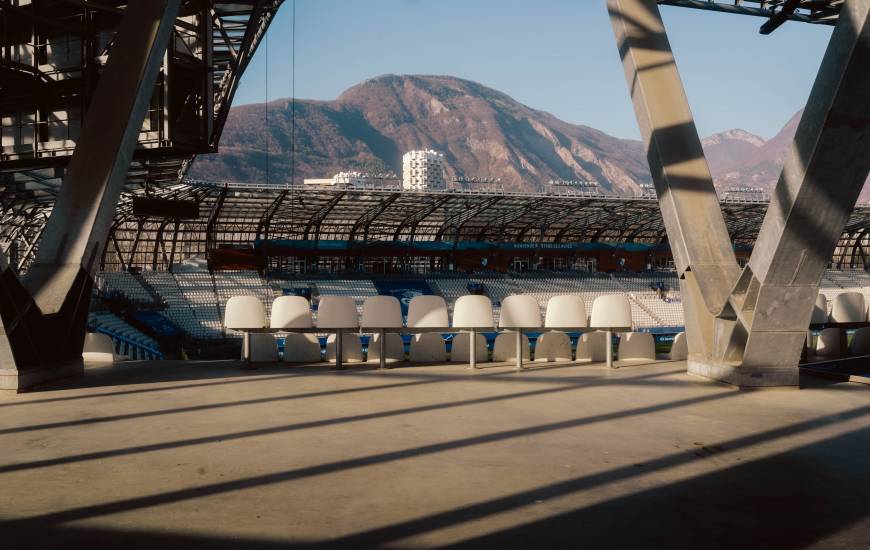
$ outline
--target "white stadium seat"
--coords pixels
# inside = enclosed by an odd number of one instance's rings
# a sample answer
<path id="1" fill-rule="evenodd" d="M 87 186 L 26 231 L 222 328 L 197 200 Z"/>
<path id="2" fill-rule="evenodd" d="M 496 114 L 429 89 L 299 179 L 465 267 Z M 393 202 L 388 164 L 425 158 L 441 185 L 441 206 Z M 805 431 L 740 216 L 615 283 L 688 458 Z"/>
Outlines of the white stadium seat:
<path id="1" fill-rule="evenodd" d="M 290 333 L 286 335 L 284 351 L 283 361 L 290 363 L 316 363 L 322 361 L 321 352 L 321 346 L 319 341 L 315 335 L 311 334 Z"/>
<path id="2" fill-rule="evenodd" d="M 583 333 L 578 342 L 576 356 L 577 361 L 584 360 L 594 362 L 602 362 L 606 360 L 606 346 L 609 344 L 606 332 L 598 331 Z"/>
<path id="3" fill-rule="evenodd" d="M 499 327 L 503 329 L 509 328 L 515 330 L 514 339 L 515 351 L 511 354 L 515 361 L 517 368 L 522 369 L 522 360 L 530 359 L 529 340 L 522 333 L 524 329 L 541 329 L 542 323 L 539 304 L 531 295 L 511 295 L 504 298 L 501 304 L 500 312 Z M 507 335 L 501 334 L 497 339 L 502 337 Z"/>
<path id="4" fill-rule="evenodd" d="M 610 295 L 603 295 L 596 298 L 594 302 L 590 322 L 590 327 L 603 329 L 612 328 L 625 328 L 629 329 L 633 326 L 631 306 L 628 299 L 625 295 L 615 294 Z"/>
<path id="5" fill-rule="evenodd" d="M 452 362 L 468 362 L 470 355 L 470 338 L 471 334 L 467 332 L 461 332 L 455 334 L 452 341 L 452 346 L 450 358 Z M 477 362 L 486 362 L 488 359 L 488 352 L 486 338 L 481 334 L 475 334 L 475 354 Z"/>
<path id="6" fill-rule="evenodd" d="M 363 362 L 363 357 L 361 341 L 359 335 L 354 333 L 344 333 L 342 340 L 342 362 L 351 363 L 356 363 Z M 336 353 L 335 348 L 336 334 L 328 335 L 326 347 L 326 357 L 328 362 L 336 363 Z"/>
<path id="7" fill-rule="evenodd" d="M 655 344 L 653 335 L 649 333 L 631 332 L 621 334 L 621 336 L 618 347 L 618 359 L 621 361 L 650 361 L 655 360 Z"/>
<path id="8" fill-rule="evenodd" d="M 684 361 L 688 359 L 688 351 L 687 340 L 685 332 L 681 332 L 675 335 L 668 358 L 673 361 Z"/>
<path id="9" fill-rule="evenodd" d="M 815 352 L 817 356 L 824 357 L 833 357 L 841 355 L 841 344 L 840 342 L 841 336 L 839 328 L 826 328 L 821 331 L 816 344 Z"/>
<path id="10" fill-rule="evenodd" d="M 517 354 L 516 351 L 516 335 L 514 331 L 508 331 L 498 335 L 495 340 L 493 350 L 493 361 L 498 362 L 516 361 Z M 530 358 L 529 338 L 523 334 L 521 346 L 523 359 L 528 361 Z"/>
<path id="11" fill-rule="evenodd" d="M 266 317 L 264 305 L 257 297 L 245 295 L 246 296 L 236 296 L 229 299 L 227 303 L 225 315 L 225 326 L 229 329 L 247 329 L 264 328 L 266 323 Z"/>
<path id="12" fill-rule="evenodd" d="M 832 310 L 830 317 L 831 322 L 838 323 L 842 323 L 863 322 L 867 320 L 867 315 L 864 295 L 858 292 L 846 292 L 836 296 L 833 301 Z"/>
<path id="13" fill-rule="evenodd" d="M 82 358 L 85 362 L 100 363 L 113 363 L 116 358 L 114 350 L 114 344 L 109 336 L 101 333 L 86 333 L 85 338 Z"/>
<path id="14" fill-rule="evenodd" d="M 398 299 L 392 296 L 372 296 L 365 299 L 362 308 L 362 312 L 360 326 L 366 329 L 397 328 L 403 328 L 403 321 L 401 309 L 401 305 Z"/>
<path id="15" fill-rule="evenodd" d="M 447 361 L 446 344 L 440 333 L 430 332 L 415 335 L 411 340 L 409 356 L 411 362 L 437 362 L 442 363 Z"/>
<path id="16" fill-rule="evenodd" d="M 571 345 L 570 338 L 566 333 L 559 331 L 551 331 L 540 334 L 537 339 L 535 349 L 535 362 L 572 361 Z"/>
<path id="17" fill-rule="evenodd" d="M 627 296 L 621 294 L 601 295 L 594 300 L 589 326 L 605 330 L 607 343 L 604 347 L 608 366 L 612 367 L 612 347 L 609 342 L 611 330 L 629 330 L 633 327 L 632 308 Z"/>
<path id="18" fill-rule="evenodd" d="M 404 348 L 404 344 L 401 336 L 396 333 L 385 333 L 386 343 L 386 362 L 399 362 L 404 361 L 405 357 Z M 369 341 L 367 358 L 367 362 L 379 362 L 380 358 L 380 349 L 379 345 L 380 339 L 380 334 L 374 334 Z"/>
<path id="19" fill-rule="evenodd" d="M 588 326 L 588 322 L 586 310 L 582 297 L 575 295 L 561 295 L 550 298 L 547 304 L 545 321 L 544 326 L 548 328 L 573 329 L 584 328 Z"/>
<path id="20" fill-rule="evenodd" d="M 447 328 L 449 325 L 447 304 L 441 296 L 423 295 L 413 297 L 408 306 L 407 325 L 410 328 Z"/>
<path id="21" fill-rule="evenodd" d="M 501 303 L 499 326 L 501 328 L 521 329 L 538 328 L 542 326 L 539 304 L 532 296 L 526 295 L 511 295 L 506 297 Z"/>
<path id="22" fill-rule="evenodd" d="M 479 295 L 466 295 L 458 298 L 454 304 L 453 313 L 453 328 L 487 328 L 494 327 L 492 307 L 492 302 L 487 296 Z"/>
<path id="23" fill-rule="evenodd" d="M 317 328 L 334 329 L 355 329 L 359 327 L 358 312 L 353 298 L 346 296 L 322 296 L 319 301 L 317 313 Z"/>
<path id="24" fill-rule="evenodd" d="M 270 325 L 271 328 L 293 329 L 308 329 L 312 327 L 312 320 L 309 302 L 303 297 L 299 296 L 280 296 L 273 301 Z"/>

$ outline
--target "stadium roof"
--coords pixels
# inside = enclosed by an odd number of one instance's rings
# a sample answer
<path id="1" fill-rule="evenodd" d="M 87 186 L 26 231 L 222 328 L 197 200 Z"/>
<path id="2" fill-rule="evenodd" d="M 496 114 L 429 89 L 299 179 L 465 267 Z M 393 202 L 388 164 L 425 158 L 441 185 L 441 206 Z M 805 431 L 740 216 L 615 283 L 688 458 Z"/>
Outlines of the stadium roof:
<path id="1" fill-rule="evenodd" d="M 199 217 L 185 220 L 145 216 L 134 208 L 132 193 L 125 196 L 119 209 L 107 256 L 109 263 L 163 267 L 179 254 L 200 256 L 222 246 L 250 247 L 256 240 L 373 241 L 545 243 L 628 242 L 659 244 L 667 240 L 657 201 L 651 197 L 614 197 L 577 192 L 551 193 L 518 193 L 453 191 L 412 192 L 395 189 L 324 188 L 307 186 L 267 186 L 194 182 L 170 187 L 152 196 L 199 203 Z M 767 202 L 726 200 L 721 203 L 728 229 L 736 245 L 752 245 L 767 209 Z M 844 232 L 844 243 L 864 235 L 870 227 L 870 206 L 862 205 L 856 207 Z"/>

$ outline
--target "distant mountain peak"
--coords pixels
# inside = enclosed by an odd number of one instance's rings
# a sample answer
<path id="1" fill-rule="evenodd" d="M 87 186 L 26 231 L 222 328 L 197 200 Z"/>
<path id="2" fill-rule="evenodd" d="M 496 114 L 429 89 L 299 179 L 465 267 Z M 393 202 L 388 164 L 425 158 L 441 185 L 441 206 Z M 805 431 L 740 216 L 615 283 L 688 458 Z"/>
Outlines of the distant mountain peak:
<path id="1" fill-rule="evenodd" d="M 761 147 L 767 142 L 759 136 L 741 129 L 731 129 L 726 131 L 715 134 L 702 140 L 702 145 L 706 147 L 722 144 L 727 141 L 738 141 L 747 143 L 755 147 Z"/>

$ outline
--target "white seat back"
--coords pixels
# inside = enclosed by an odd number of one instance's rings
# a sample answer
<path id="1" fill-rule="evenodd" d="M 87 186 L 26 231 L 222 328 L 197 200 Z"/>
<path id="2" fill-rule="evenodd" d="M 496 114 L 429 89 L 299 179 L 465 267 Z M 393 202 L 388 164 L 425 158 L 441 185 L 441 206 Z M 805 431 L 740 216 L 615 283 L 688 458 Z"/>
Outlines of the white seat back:
<path id="1" fill-rule="evenodd" d="M 631 332 L 622 334 L 618 347 L 618 359 L 621 361 L 628 361 L 655 360 L 655 344 L 653 335 L 649 333 Z"/>
<path id="2" fill-rule="evenodd" d="M 225 309 L 225 327 L 229 329 L 247 329 L 264 328 L 266 324 L 266 316 L 265 309 L 261 301 L 257 297 L 248 295 L 246 296 L 236 296 L 232 297 L 227 301 Z"/>
<path id="3" fill-rule="evenodd" d="M 820 324 L 828 322 L 827 305 L 827 299 L 825 295 L 820 293 L 817 297 L 811 318 L 810 324 Z"/>
<path id="4" fill-rule="evenodd" d="M 410 328 L 445 328 L 449 327 L 447 304 L 443 298 L 439 296 L 429 295 L 421 295 L 413 297 L 408 306 L 407 325 Z"/>
<path id="5" fill-rule="evenodd" d="M 687 338 L 685 332 L 681 332 L 675 335 L 668 357 L 670 360 L 677 361 L 682 361 L 687 360 L 688 356 Z"/>
<path id="6" fill-rule="evenodd" d="M 289 333 L 285 339 L 285 344 L 283 360 L 289 363 L 315 363 L 322 362 L 320 342 L 314 334 Z"/>
<path id="7" fill-rule="evenodd" d="M 271 328 L 293 329 L 307 329 L 312 327 L 312 321 L 309 301 L 300 296 L 282 296 L 275 299 L 272 306 L 270 325 Z"/>
<path id="8" fill-rule="evenodd" d="M 439 333 L 430 332 L 415 335 L 410 344 L 409 357 L 411 362 L 447 362 L 446 343 Z"/>
<path id="9" fill-rule="evenodd" d="M 470 356 L 470 333 L 458 333 L 453 337 L 450 358 L 451 362 L 457 362 L 468 363 Z M 475 358 L 476 362 L 484 362 L 488 360 L 488 354 L 486 338 L 481 334 L 475 333 Z"/>
<path id="10" fill-rule="evenodd" d="M 320 298 L 317 315 L 317 328 L 338 329 L 351 329 L 358 328 L 359 324 L 356 306 L 353 298 L 346 296 L 324 296 Z"/>
<path id="11" fill-rule="evenodd" d="M 550 328 L 583 328 L 588 326 L 587 314 L 584 302 L 581 296 L 573 295 L 561 295 L 550 298 L 547 305 L 545 323 L 545 327 Z"/>
<path id="12" fill-rule="evenodd" d="M 560 331 L 551 331 L 540 334 L 537 339 L 535 349 L 535 362 L 560 361 L 572 361 L 570 337 L 565 333 Z"/>
<path id="13" fill-rule="evenodd" d="M 383 296 L 379 295 L 366 298 L 363 304 L 361 319 L 361 326 L 367 328 L 403 328 L 403 320 L 401 310 L 401 305 L 398 299 L 393 296 Z"/>
<path id="14" fill-rule="evenodd" d="M 540 328 L 542 324 L 539 305 L 536 299 L 529 295 L 511 295 L 506 297 L 502 300 L 500 313 L 499 326 L 503 328 Z"/>
<path id="15" fill-rule="evenodd" d="M 833 301 L 831 314 L 830 318 L 832 322 L 839 323 L 862 322 L 867 320 L 865 301 L 863 294 L 856 292 L 846 292 L 836 296 Z"/>
<path id="16" fill-rule="evenodd" d="M 453 317 L 453 328 L 488 328 L 494 326 L 491 300 L 487 296 L 481 295 L 466 295 L 458 298 L 454 304 Z"/>
<path id="17" fill-rule="evenodd" d="M 597 296 L 593 303 L 590 326 L 597 328 L 630 328 L 633 326 L 632 322 L 631 307 L 628 299 L 625 295 L 619 294 Z"/>

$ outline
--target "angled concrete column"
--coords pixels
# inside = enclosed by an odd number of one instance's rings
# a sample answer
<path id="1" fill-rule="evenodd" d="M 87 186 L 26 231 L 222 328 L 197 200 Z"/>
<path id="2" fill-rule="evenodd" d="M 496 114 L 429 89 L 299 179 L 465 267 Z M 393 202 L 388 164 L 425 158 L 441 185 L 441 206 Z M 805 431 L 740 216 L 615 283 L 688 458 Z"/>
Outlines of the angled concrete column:
<path id="1" fill-rule="evenodd" d="M 657 5 L 654 0 L 608 0 L 607 4 L 629 87 L 675 263 L 679 273 L 686 314 L 686 327 L 690 355 L 712 359 L 715 347 L 713 326 L 715 318 L 725 307 L 732 288 L 739 275 L 739 270 L 707 163 Z"/>
<path id="2" fill-rule="evenodd" d="M 81 371 L 81 354 L 93 279 L 111 224 L 179 7 L 180 0 L 137 0 L 129 3 L 117 31 L 117 37 L 86 116 L 81 134 L 41 241 L 35 262 L 22 282 L 4 262 L 0 265 L 0 314 L 3 326 L 0 339 L 0 389 L 18 389 L 53 378 Z"/>
<path id="3" fill-rule="evenodd" d="M 655 0 L 607 0 L 609 8 L 667 230 L 681 278 L 689 351 L 688 371 L 741 386 L 786 386 L 798 384 L 798 362 L 821 277 L 870 169 L 870 101 L 870 77 L 865 67 L 870 66 L 870 0 L 853 0 L 844 5 L 790 153 L 770 205 L 748 267 L 741 273 L 737 268 L 712 183 Z"/>
<path id="4" fill-rule="evenodd" d="M 774 192 L 750 260 L 730 301 L 736 316 L 736 326 L 731 347 L 736 353 L 742 347 L 742 355 L 730 358 L 741 362 L 737 369 L 724 365 L 711 373 L 709 366 L 698 369 L 719 378 L 741 380 L 748 376 L 760 377 L 778 385 L 797 384 L 797 366 L 822 276 L 870 171 L 870 21 L 870 0 L 851 0 L 844 3 L 780 178 Z"/>

